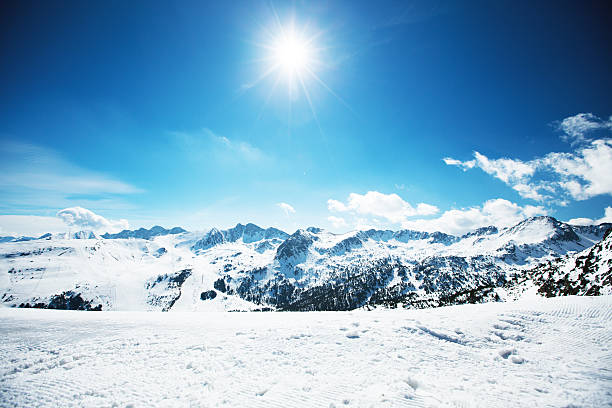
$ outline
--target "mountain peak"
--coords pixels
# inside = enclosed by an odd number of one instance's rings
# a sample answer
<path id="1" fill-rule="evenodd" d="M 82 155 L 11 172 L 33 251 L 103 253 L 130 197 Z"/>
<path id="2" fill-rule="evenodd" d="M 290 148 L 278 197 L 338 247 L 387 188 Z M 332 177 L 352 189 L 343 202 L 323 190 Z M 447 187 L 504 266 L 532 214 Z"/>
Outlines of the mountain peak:
<path id="1" fill-rule="evenodd" d="M 203 237 L 192 246 L 192 250 L 204 250 L 226 242 L 237 242 L 241 241 L 246 244 L 262 241 L 268 239 L 277 239 L 284 240 L 288 238 L 288 234 L 278 229 L 272 227 L 265 229 L 252 223 L 248 223 L 244 225 L 239 222 L 236 226 L 226 230 L 220 230 L 215 227 L 211 228 L 204 237 Z"/>
<path id="2" fill-rule="evenodd" d="M 314 234 L 317 234 L 323 231 L 323 229 L 316 227 L 311 227 L 313 226 L 306 228 L 306 231 L 310 232 Z"/>
<path id="3" fill-rule="evenodd" d="M 495 234 L 499 232 L 498 228 L 492 225 L 490 226 L 482 227 L 478 228 L 475 230 L 467 233 L 462 236 L 461 239 L 466 238 L 474 236 L 482 236 Z"/>
<path id="4" fill-rule="evenodd" d="M 305 260 L 307 256 L 310 247 L 314 241 L 312 233 L 306 230 L 298 229 L 281 244 L 278 248 L 274 259 L 278 261 L 282 264 L 289 265 L 296 265 Z"/>

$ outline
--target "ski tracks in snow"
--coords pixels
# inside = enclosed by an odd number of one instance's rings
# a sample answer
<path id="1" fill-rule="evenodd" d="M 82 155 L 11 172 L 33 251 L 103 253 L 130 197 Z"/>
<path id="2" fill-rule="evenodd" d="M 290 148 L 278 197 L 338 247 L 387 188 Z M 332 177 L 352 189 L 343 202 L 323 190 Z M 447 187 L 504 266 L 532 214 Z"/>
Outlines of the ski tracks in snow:
<path id="1" fill-rule="evenodd" d="M 148 406 L 352 407 L 495 406 L 604 406 L 612 404 L 612 322 L 612 297 L 586 298 L 569 297 L 516 303 L 455 306 L 428 310 L 379 310 L 368 312 L 251 313 L 191 313 L 83 312 L 0 309 L 0 359 L 0 407 L 59 406 Z"/>

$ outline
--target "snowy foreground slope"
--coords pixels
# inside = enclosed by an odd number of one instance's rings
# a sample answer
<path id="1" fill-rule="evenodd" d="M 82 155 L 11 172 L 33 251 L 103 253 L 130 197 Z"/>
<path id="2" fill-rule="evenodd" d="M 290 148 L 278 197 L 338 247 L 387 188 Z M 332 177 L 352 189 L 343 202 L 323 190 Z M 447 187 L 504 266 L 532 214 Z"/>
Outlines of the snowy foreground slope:
<path id="1" fill-rule="evenodd" d="M 332 310 L 349 310 L 382 306 L 418 308 L 511 299 L 518 293 L 508 286 L 519 283 L 524 287 L 564 287 L 565 274 L 573 275 L 572 266 L 544 276 L 531 273 L 534 268 L 547 261 L 557 269 L 567 257 L 588 249 L 599 243 L 612 225 L 578 226 L 563 223 L 551 217 L 533 217 L 509 228 L 485 227 L 461 236 L 453 236 L 438 232 L 371 230 L 337 234 L 316 228 L 300 229 L 290 235 L 275 228 L 264 229 L 252 224 L 239 224 L 227 230 L 212 229 L 202 233 L 157 227 L 100 236 L 83 231 L 73 234 L 45 235 L 37 239 L 15 239 L 0 244 L 0 302 L 6 306 L 63 309 L 99 310 L 158 310 L 207 311 L 268 309 L 289 311 Z M 589 273 L 569 290 L 537 292 L 543 295 L 556 294 L 597 294 L 587 290 L 584 282 L 598 286 L 601 294 L 610 293 L 612 285 L 609 278 L 611 247 L 600 245 L 596 271 L 589 262 Z"/>
<path id="2" fill-rule="evenodd" d="M 599 407 L 612 406 L 612 296 L 580 297 L 569 296 L 547 299 L 538 297 L 514 302 L 454 306 L 422 310 L 380 309 L 373 311 L 290 313 L 88 312 L 0 308 L 0 407 L 112 406 L 125 407 L 225 406 L 244 407 L 402 407 L 517 407 Z"/>

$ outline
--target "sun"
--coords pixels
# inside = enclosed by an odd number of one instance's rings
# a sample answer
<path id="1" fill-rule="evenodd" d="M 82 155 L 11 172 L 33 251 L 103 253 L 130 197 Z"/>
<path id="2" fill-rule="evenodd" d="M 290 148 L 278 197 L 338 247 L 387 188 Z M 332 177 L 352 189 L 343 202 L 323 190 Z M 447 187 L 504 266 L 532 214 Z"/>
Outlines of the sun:
<path id="1" fill-rule="evenodd" d="M 260 61 L 264 62 L 264 72 L 258 79 L 256 83 L 261 81 L 268 77 L 276 77 L 275 85 L 279 82 L 285 82 L 290 93 L 294 96 L 297 89 L 307 92 L 304 88 L 309 80 L 319 81 L 317 73 L 323 65 L 321 59 L 321 48 L 317 41 L 321 37 L 321 32 L 313 31 L 311 25 L 300 26 L 293 18 L 283 24 L 276 15 L 275 24 L 265 30 L 266 39 L 258 45 L 266 52 L 261 56 Z"/>
<path id="2" fill-rule="evenodd" d="M 272 46 L 271 58 L 273 62 L 274 66 L 278 67 L 284 74 L 291 78 L 295 76 L 303 76 L 307 71 L 311 70 L 314 62 L 313 48 L 308 40 L 303 38 L 292 29 L 290 31 L 281 33 L 275 40 Z"/>
<path id="3" fill-rule="evenodd" d="M 349 105 L 319 76 L 333 65 L 325 62 L 331 60 L 330 50 L 334 48 L 330 45 L 328 36 L 329 30 L 317 30 L 315 24 L 310 21 L 303 25 L 298 24 L 294 17 L 282 22 L 278 14 L 273 9 L 274 19 L 271 25 L 262 27 L 262 37 L 254 43 L 261 52 L 260 56 L 254 60 L 261 70 L 261 74 L 254 80 L 243 85 L 240 89 L 246 91 L 261 84 L 268 87 L 267 95 L 258 115 L 258 121 L 272 96 L 281 85 L 285 85 L 288 99 L 288 123 L 291 128 L 292 105 L 300 103 L 301 99 L 306 101 L 321 133 L 323 133 L 320 125 L 315 107 L 315 103 L 322 95 L 321 89 L 330 94 L 352 111 Z"/>

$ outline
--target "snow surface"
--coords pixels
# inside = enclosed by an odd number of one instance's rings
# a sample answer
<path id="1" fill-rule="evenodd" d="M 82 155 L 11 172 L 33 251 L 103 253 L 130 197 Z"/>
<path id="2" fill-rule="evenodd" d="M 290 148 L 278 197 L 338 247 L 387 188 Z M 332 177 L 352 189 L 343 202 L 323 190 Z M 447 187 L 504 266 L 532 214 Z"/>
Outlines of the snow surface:
<path id="1" fill-rule="evenodd" d="M 336 406 L 415 406 L 493 407 L 508 406 L 582 406 L 595 407 L 612 406 L 612 296 L 595 297 L 526 298 L 518 302 L 465 305 L 423 310 L 385 310 L 340 312 L 277 313 L 153 312 L 86 312 L 0 308 L 0 407 L 110 406 L 125 407 L 224 406 L 253 407 Z"/>

